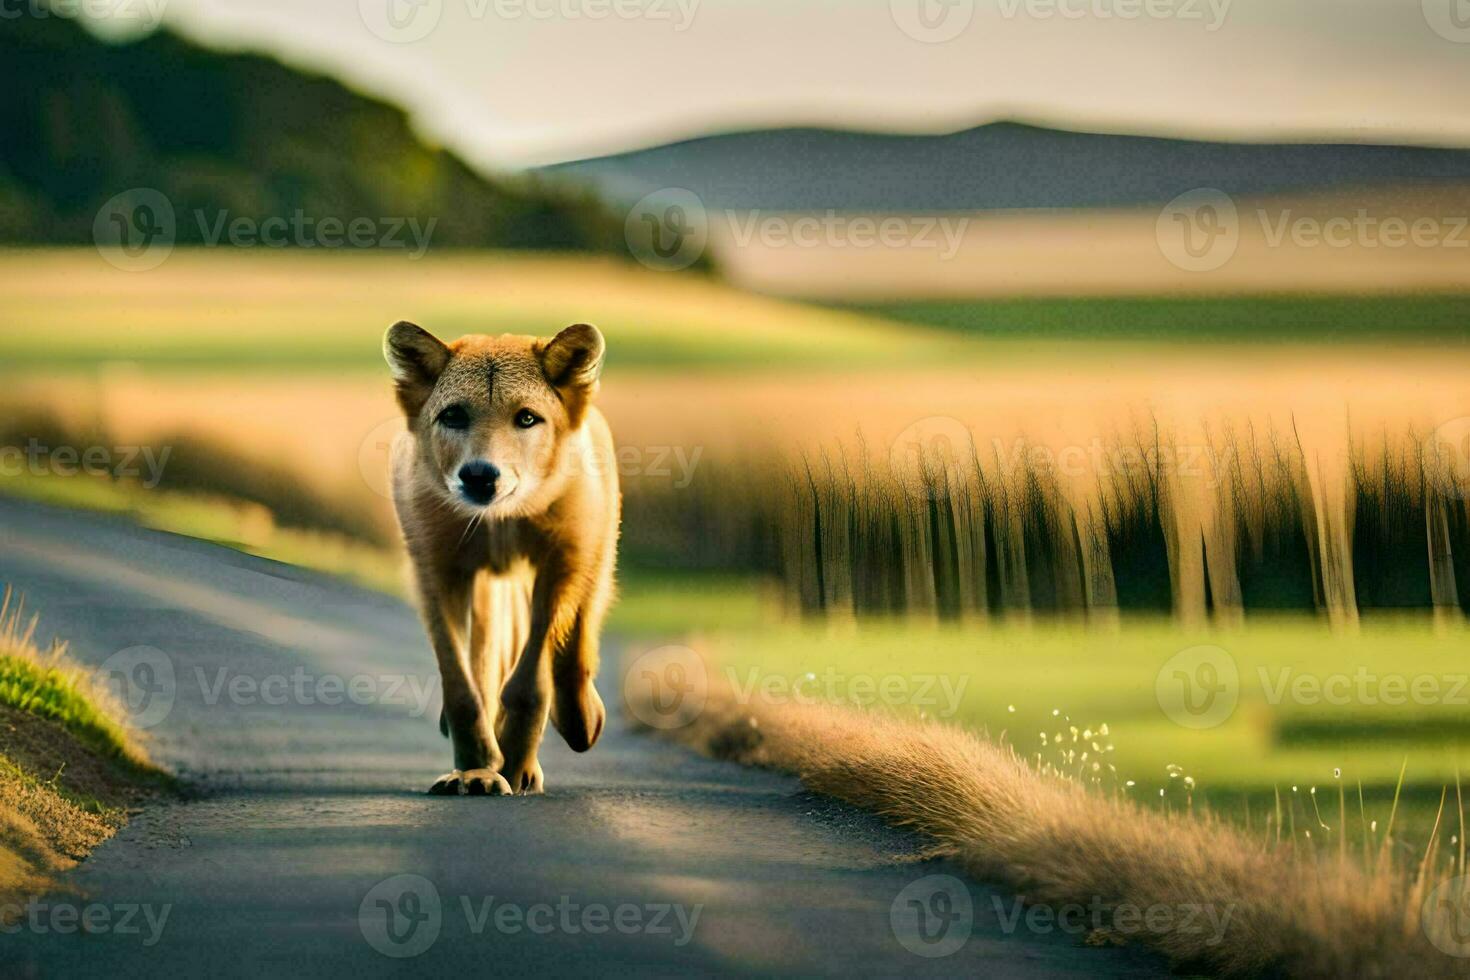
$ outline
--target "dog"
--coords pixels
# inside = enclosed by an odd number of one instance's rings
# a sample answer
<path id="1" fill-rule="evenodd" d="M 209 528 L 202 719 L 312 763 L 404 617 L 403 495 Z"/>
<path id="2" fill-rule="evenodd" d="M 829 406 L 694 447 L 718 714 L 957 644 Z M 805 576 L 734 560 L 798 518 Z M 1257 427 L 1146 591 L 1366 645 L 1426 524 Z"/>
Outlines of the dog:
<path id="1" fill-rule="evenodd" d="M 391 447 L 392 497 L 411 565 L 421 616 L 441 674 L 444 696 L 441 730 L 453 743 L 454 769 L 431 784 L 435 795 L 535 794 L 545 790 L 538 752 L 548 717 L 571 749 L 580 753 L 593 747 L 603 730 L 607 713 L 595 686 L 600 632 L 612 600 L 621 504 L 611 431 L 594 402 L 606 349 L 603 335 L 589 323 L 569 326 L 552 338 L 471 335 L 446 344 L 415 324 L 399 321 L 384 336 L 384 351 L 407 427 Z"/>

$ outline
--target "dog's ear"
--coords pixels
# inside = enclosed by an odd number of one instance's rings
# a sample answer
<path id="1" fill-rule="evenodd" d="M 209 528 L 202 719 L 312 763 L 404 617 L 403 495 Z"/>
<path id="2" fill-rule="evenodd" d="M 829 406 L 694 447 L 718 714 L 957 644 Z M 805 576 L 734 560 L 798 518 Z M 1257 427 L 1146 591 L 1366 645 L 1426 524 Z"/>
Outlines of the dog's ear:
<path id="1" fill-rule="evenodd" d="M 389 328 L 384 338 L 383 351 L 392 372 L 399 404 L 410 419 L 416 417 L 431 393 L 438 378 L 451 357 L 451 351 L 445 344 L 417 325 L 406 321 L 400 321 Z"/>
<path id="2" fill-rule="evenodd" d="M 595 393 L 602 368 L 605 346 L 602 334 L 593 325 L 582 323 L 566 327 L 540 349 L 540 360 L 547 379 L 555 388 L 574 391 L 585 398 Z"/>

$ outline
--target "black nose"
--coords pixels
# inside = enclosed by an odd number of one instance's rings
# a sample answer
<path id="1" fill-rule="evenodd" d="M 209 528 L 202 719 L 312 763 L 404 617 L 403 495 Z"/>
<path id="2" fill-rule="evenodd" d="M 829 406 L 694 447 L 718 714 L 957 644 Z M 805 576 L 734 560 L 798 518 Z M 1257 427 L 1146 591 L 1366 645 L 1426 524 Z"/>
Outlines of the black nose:
<path id="1" fill-rule="evenodd" d="M 461 489 L 464 496 L 472 502 L 481 505 L 486 504 L 494 497 L 495 485 L 500 473 L 497 467 L 486 461 L 478 460 L 466 464 L 460 469 L 458 475 L 461 482 Z"/>

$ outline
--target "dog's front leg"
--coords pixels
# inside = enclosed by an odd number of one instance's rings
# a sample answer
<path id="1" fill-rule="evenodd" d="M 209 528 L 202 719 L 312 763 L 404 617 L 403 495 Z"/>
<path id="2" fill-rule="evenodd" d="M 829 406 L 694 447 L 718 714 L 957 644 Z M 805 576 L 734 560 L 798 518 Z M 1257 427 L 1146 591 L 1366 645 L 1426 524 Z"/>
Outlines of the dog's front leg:
<path id="1" fill-rule="evenodd" d="M 504 758 L 501 772 L 514 793 L 538 793 L 544 790 L 544 778 L 537 756 L 550 711 L 552 691 L 551 652 L 575 623 L 576 602 L 564 562 L 552 558 L 538 569 L 532 593 L 530 627 L 523 651 L 501 693 L 501 712 L 497 727 Z"/>
<path id="2" fill-rule="evenodd" d="M 467 643 L 473 577 L 457 577 L 424 591 L 424 616 L 442 678 L 445 715 L 453 748 L 455 769 L 435 782 L 429 792 L 438 795 L 504 795 L 511 791 L 498 772 L 502 759 L 490 717 L 472 673 Z"/>

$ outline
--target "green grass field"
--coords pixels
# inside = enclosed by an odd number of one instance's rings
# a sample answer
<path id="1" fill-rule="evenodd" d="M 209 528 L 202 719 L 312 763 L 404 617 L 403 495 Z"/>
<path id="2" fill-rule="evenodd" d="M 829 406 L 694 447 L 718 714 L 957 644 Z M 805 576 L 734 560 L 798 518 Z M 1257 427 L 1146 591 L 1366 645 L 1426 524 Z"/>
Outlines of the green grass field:
<path id="1" fill-rule="evenodd" d="M 1165 808 L 1209 810 L 1265 831 L 1280 794 L 1285 832 L 1324 834 L 1316 815 L 1335 832 L 1340 786 L 1349 805 L 1352 840 L 1359 840 L 1358 788 L 1361 783 L 1366 819 L 1385 827 L 1401 769 L 1407 764 L 1398 819 L 1405 840 L 1423 844 L 1446 786 L 1452 813 L 1457 773 L 1470 767 L 1470 661 L 1465 658 L 1470 631 L 1458 624 L 1436 630 L 1425 618 L 1367 618 L 1357 634 L 1335 635 L 1322 621 L 1307 617 L 1254 617 L 1238 629 L 1188 629 L 1166 619 L 1126 618 L 1116 629 L 1061 622 L 973 626 L 872 619 L 839 626 L 783 617 L 780 607 L 762 599 L 758 582 L 684 577 L 636 580 L 614 620 L 621 631 L 682 636 L 709 657 L 718 675 L 753 696 L 866 702 L 866 708 L 932 717 L 1006 740 L 1028 759 Z M 1218 648 L 1230 656 L 1238 675 L 1233 711 L 1209 728 L 1187 728 L 1175 722 L 1160 701 L 1158 678 L 1173 657 L 1200 644 Z M 691 610 L 685 635 L 672 628 L 670 609 Z M 1165 700 L 1177 715 L 1179 705 L 1165 676 Z"/>
<path id="2" fill-rule="evenodd" d="M 320 254 L 179 249 L 154 271 L 131 273 L 112 268 L 91 249 L 0 250 L 0 287 L 7 299 L 0 316 L 0 371 L 80 371 L 120 362 L 156 370 L 218 369 L 277 373 L 316 370 L 381 372 L 378 342 L 389 321 L 408 317 L 447 337 L 476 332 L 554 333 L 568 323 L 592 319 L 604 330 L 614 353 L 609 370 L 821 370 L 925 368 L 1003 356 L 1029 362 L 1053 352 L 1052 344 L 1074 342 L 1460 342 L 1470 339 L 1470 293 L 1385 296 L 1060 297 L 817 305 L 751 295 L 704 276 L 661 273 L 609 260 L 515 253 L 447 253 L 413 261 L 400 256 Z"/>
<path id="3" fill-rule="evenodd" d="M 155 270 L 132 273 L 113 268 L 91 249 L 0 250 L 0 291 L 7 299 L 0 316 L 0 370 L 87 371 L 116 361 L 156 370 L 220 369 L 243 372 L 343 371 L 382 374 L 381 335 L 396 319 L 411 319 L 447 339 L 470 333 L 554 334 L 569 323 L 592 320 L 604 331 L 615 354 L 609 369 L 733 369 L 838 370 L 852 366 L 940 365 L 975 345 L 965 338 L 869 316 L 745 294 L 708 277 L 653 272 L 629 262 L 525 253 L 449 253 L 412 260 L 400 256 L 179 249 Z"/>
<path id="4" fill-rule="evenodd" d="M 1284 343 L 1289 342 L 1327 342 L 1464 343 L 1470 340 L 1470 293 L 1352 296 L 1070 297 L 919 301 L 842 305 L 838 308 L 977 338 L 1012 339 Z"/>

